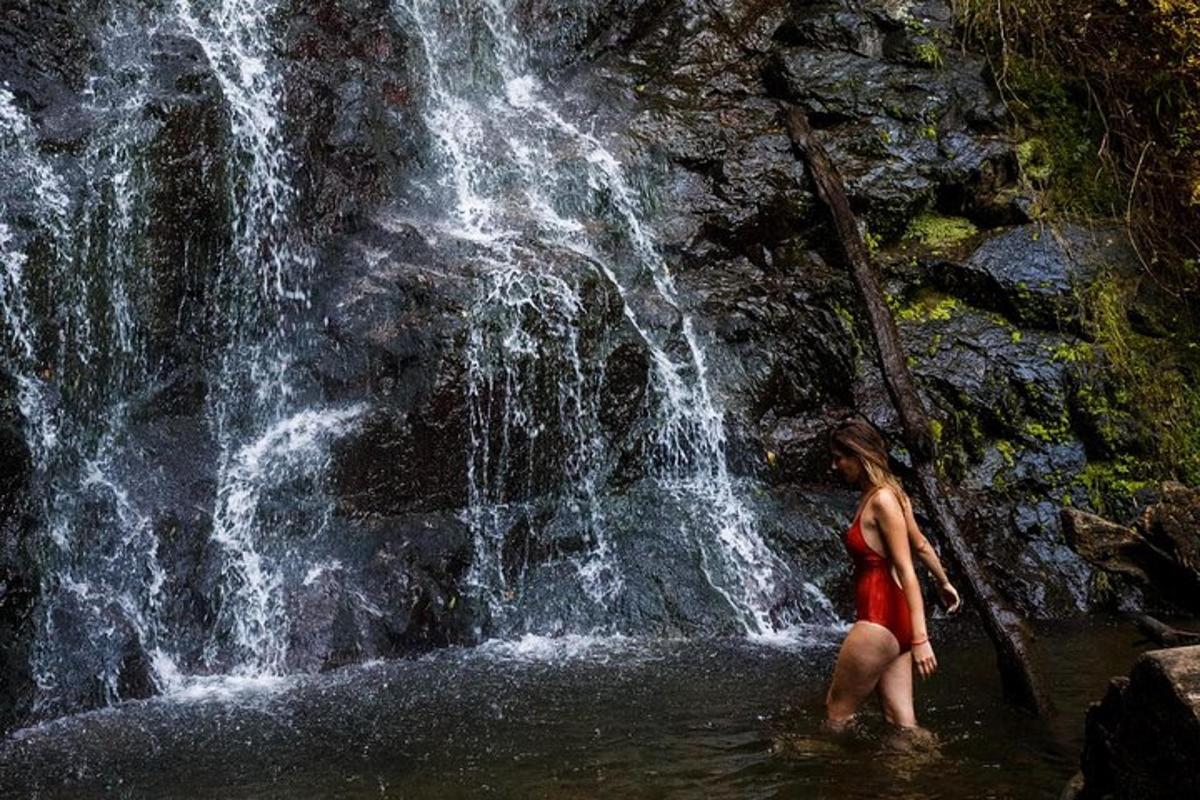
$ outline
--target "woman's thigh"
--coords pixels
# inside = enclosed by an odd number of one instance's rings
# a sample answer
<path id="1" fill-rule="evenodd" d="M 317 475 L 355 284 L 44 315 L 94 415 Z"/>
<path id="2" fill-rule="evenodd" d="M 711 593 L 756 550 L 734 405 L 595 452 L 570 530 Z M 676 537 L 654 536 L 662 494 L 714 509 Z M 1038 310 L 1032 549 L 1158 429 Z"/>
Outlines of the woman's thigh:
<path id="1" fill-rule="evenodd" d="M 827 699 L 827 716 L 833 722 L 843 721 L 854 714 L 863 700 L 873 691 L 884 672 L 899 654 L 899 646 L 894 635 L 884 627 L 874 623 L 859 621 L 852 626 L 839 652 Z"/>
<path id="2" fill-rule="evenodd" d="M 916 722 L 913 699 L 913 671 L 911 651 L 899 655 L 886 668 L 880 678 L 877 687 L 883 712 L 889 722 L 900 727 L 916 727 Z"/>

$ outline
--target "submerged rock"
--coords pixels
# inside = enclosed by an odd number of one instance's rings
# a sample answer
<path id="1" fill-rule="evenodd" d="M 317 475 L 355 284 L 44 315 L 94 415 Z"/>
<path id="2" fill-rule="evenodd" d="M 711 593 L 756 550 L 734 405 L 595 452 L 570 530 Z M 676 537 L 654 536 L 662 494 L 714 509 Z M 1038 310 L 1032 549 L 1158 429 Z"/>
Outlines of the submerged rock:
<path id="1" fill-rule="evenodd" d="M 27 712 L 33 698 L 34 682 L 28 659 L 35 632 L 33 612 L 38 599 L 40 575 L 33 552 L 34 521 L 29 509 L 32 472 L 31 456 L 22 434 L 20 414 L 16 402 L 16 385 L 4 371 L 0 368 L 0 450 L 4 455 L 0 463 L 0 737 Z"/>

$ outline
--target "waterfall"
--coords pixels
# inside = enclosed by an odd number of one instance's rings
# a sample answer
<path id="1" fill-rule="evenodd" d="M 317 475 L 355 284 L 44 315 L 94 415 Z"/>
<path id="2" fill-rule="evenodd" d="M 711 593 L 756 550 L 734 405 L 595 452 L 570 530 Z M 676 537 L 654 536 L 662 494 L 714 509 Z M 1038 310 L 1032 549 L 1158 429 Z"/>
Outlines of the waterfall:
<path id="1" fill-rule="evenodd" d="M 4 369 L 13 376 L 33 463 L 37 527 L 33 550 L 41 581 L 33 659 L 39 717 L 158 691 L 185 691 L 211 676 L 271 677 L 295 668 L 296 610 L 318 594 L 352 615 L 382 616 L 346 554 L 369 559 L 371 543 L 349 539 L 326 486 L 331 443 L 355 429 L 367 403 L 330 404 L 310 367 L 326 343 L 313 310 L 315 255 L 296 178 L 305 172 L 299 145 L 288 137 L 283 37 L 291 4 L 250 0 L 169 0 L 112 12 L 103 24 L 82 96 L 80 148 L 45 147 L 14 93 L 0 86 L 0 291 Z M 391 0 L 396 19 L 414 43 L 430 150 L 389 213 L 421 229 L 432 243 L 450 238 L 468 254 L 474 287 L 462 350 L 467 443 L 465 520 L 474 546 L 465 587 L 483 639 L 552 634 L 769 633 L 791 623 L 787 568 L 765 543 L 726 459 L 724 419 L 702 336 L 654 238 L 654 191 L 642 183 L 642 156 L 626 142 L 573 118 L 534 65 L 514 4 L 496 0 Z M 165 263 L 148 255 L 165 180 L 151 156 L 166 131 L 155 59 L 179 54 L 205 74 L 222 131 L 203 156 L 220 158 L 217 210 L 229 232 L 200 263 Z M 163 332 L 155 291 L 183 271 L 199 284 L 171 314 L 191 314 L 199 330 Z M 196 400 L 176 421 L 155 414 L 161 394 L 181 391 Z M 162 354 L 194 334 L 185 358 Z M 609 398 L 620 387 L 625 405 L 618 420 Z"/>
<path id="2" fill-rule="evenodd" d="M 97 36 L 102 48 L 82 96 L 93 126 L 81 155 L 48 155 L 39 146 L 34 126 L 8 90 L 0 87 L 0 174 L 7 188 L 0 202 L 0 309 L 4 313 L 4 366 L 14 377 L 33 458 L 40 515 L 36 553 L 43 580 L 32 664 L 38 689 L 35 714 L 46 717 L 75 707 L 111 703 L 133 692 L 179 689 L 205 673 L 274 674 L 284 672 L 289 624 L 284 602 L 323 552 L 332 512 L 323 485 L 329 443 L 353 427 L 366 406 L 325 407 L 294 366 L 313 335 L 304 319 L 313 258 L 295 220 L 294 158 L 282 130 L 283 87 L 276 52 L 279 28 L 276 6 L 240 0 L 178 0 L 161 11 L 115 12 Z M 218 309 L 203 344 L 214 353 L 204 373 L 204 426 L 216 449 L 214 487 L 206 571 L 215 576 L 206 642 L 193 642 L 196 624 L 164 609 L 164 588 L 177 565 L 162 562 L 156 515 L 180 476 L 167 473 L 148 453 L 136 415 L 163 366 L 148 356 L 149 310 L 137 297 L 148 293 L 157 279 L 140 246 L 151 214 L 146 152 L 161 123 L 148 108 L 148 42 L 160 35 L 194 39 L 205 54 L 220 88 L 230 127 L 227 188 L 233 240 L 204 293 Z"/>
<path id="3" fill-rule="evenodd" d="M 157 540 L 130 481 L 127 429 L 130 393 L 150 379 L 132 287 L 141 287 L 149 279 L 134 253 L 146 211 L 141 192 L 141 153 L 149 129 L 139 112 L 148 75 L 139 51 L 138 31 L 127 29 L 121 21 L 106 29 L 104 58 L 113 69 L 89 79 L 82 99 L 98 125 L 76 165 L 46 157 L 38 148 L 33 127 L 7 90 L 0 92 L 0 126 L 9 198 L 26 207 L 0 209 L 0 237 L 6 268 L 3 309 L 9 339 L 6 363 L 17 382 L 19 407 L 26 422 L 45 534 L 37 548 L 43 570 L 41 629 L 35 643 L 34 670 L 40 693 L 38 703 L 48 711 L 78 702 L 110 702 L 119 697 L 120 672 L 131 639 L 148 652 L 158 651 L 165 643 L 159 611 L 164 574 L 157 555 Z M 68 187 L 76 176 L 87 178 L 78 192 Z"/>
<path id="4" fill-rule="evenodd" d="M 304 241 L 295 224 L 296 189 L 291 180 L 297 159 L 283 133 L 282 103 L 284 88 L 279 66 L 273 62 L 281 3 L 227 0 L 207 4 L 194 0 L 177 0 L 176 8 L 184 29 L 200 44 L 219 83 L 229 114 L 236 161 L 244 166 L 227 187 L 234 218 L 233 269 L 221 271 L 212 290 L 227 326 L 217 334 L 225 343 L 208 404 L 219 451 L 212 539 L 222 547 L 222 593 L 226 598 L 204 653 L 209 667 L 230 667 L 241 673 L 279 673 L 284 669 L 287 627 L 283 605 L 284 560 L 289 558 L 271 527 L 279 522 L 259 512 L 264 488 L 300 478 L 311 465 L 288 453 L 298 440 L 311 448 L 297 454 L 318 457 L 317 445 L 329 438 L 314 433 L 340 434 L 363 411 L 362 407 L 317 413 L 308 407 L 309 397 L 297 380 L 297 357 L 310 334 L 296 312 L 311 305 L 308 290 L 313 264 L 310 243 Z M 297 440 L 293 432 L 307 431 Z"/>
<path id="5" fill-rule="evenodd" d="M 781 623 L 773 617 L 785 568 L 763 541 L 728 472 L 722 411 L 710 388 L 704 348 L 648 226 L 646 202 L 631 183 L 620 161 L 600 137 L 569 120 L 549 97 L 555 90 L 533 71 L 510 4 L 497 0 L 469 3 L 396 0 L 398 15 L 421 43 L 428 85 L 424 112 L 441 170 L 428 203 L 450 208 L 448 217 L 435 228 L 476 244 L 484 278 L 474 307 L 468 352 L 471 441 L 468 519 L 475 538 L 474 587 L 489 607 L 496 633 L 559 632 L 579 626 L 577 621 L 522 610 L 525 565 L 514 570 L 504 555 L 517 530 L 528 548 L 529 530 L 564 515 L 583 531 L 588 551 L 571 559 L 576 575 L 559 590 L 585 589 L 580 600 L 598 606 L 598 614 L 570 614 L 615 625 L 604 612 L 621 605 L 627 561 L 619 555 L 621 526 L 606 518 L 600 498 L 612 476 L 600 444 L 598 390 L 604 379 L 601 359 L 584 360 L 580 337 L 587 315 L 599 313 L 586 296 L 591 286 L 616 296 L 622 318 L 611 323 L 629 329 L 650 360 L 642 453 L 664 502 L 679 510 L 677 545 L 694 543 L 707 579 L 745 631 L 764 634 Z M 543 508 L 549 495 L 558 506 L 552 513 Z"/>

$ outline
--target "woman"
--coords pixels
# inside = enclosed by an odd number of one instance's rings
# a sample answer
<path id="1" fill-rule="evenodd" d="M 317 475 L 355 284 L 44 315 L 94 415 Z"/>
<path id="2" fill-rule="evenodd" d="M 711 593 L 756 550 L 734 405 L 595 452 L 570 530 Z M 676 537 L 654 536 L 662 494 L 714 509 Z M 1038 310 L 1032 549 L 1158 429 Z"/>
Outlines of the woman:
<path id="1" fill-rule="evenodd" d="M 877 690 L 886 719 L 892 724 L 906 728 L 916 727 L 912 688 L 913 666 L 922 677 L 929 677 L 938 667 L 927 631 L 921 590 L 913 565 L 912 554 L 914 550 L 939 580 L 940 596 L 951 612 L 959 608 L 958 594 L 948 580 L 935 552 L 917 527 L 910 501 L 889 468 L 885 443 L 876 429 L 864 420 L 850 419 L 838 425 L 831 437 L 833 468 L 844 480 L 862 489 L 858 510 L 844 540 L 855 566 L 856 620 L 841 647 L 827 697 L 827 722 L 833 729 L 841 729 L 851 720 L 864 698 Z"/>

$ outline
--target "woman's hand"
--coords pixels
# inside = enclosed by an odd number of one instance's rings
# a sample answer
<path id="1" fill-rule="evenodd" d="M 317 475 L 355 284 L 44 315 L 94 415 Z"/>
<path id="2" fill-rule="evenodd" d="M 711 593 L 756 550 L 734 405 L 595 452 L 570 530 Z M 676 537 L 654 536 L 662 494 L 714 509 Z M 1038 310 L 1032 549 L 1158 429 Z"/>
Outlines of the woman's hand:
<path id="1" fill-rule="evenodd" d="M 948 614 L 956 612 L 961 607 L 961 600 L 958 592 L 955 588 L 948 580 L 941 584 L 938 591 L 940 600 L 945 607 Z"/>
<path id="2" fill-rule="evenodd" d="M 930 642 L 927 640 L 919 644 L 913 646 L 912 651 L 914 663 L 917 671 L 921 678 L 929 678 L 937 670 L 937 662 Z"/>

